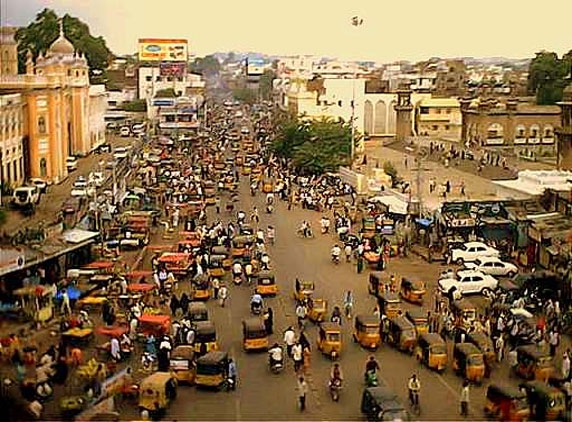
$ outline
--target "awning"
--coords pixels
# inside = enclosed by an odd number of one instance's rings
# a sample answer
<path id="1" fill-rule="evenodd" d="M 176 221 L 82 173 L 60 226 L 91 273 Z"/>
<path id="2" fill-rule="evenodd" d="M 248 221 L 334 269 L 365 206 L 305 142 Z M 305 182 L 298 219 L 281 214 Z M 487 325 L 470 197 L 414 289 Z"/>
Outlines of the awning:
<path id="1" fill-rule="evenodd" d="M 100 234 L 97 232 L 90 231 L 78 229 L 72 229 L 63 232 L 62 237 L 67 243 L 76 244 L 81 243 L 94 238 Z"/>
<path id="2" fill-rule="evenodd" d="M 390 213 L 406 215 L 408 212 L 408 203 L 401 200 L 393 196 L 388 195 L 386 196 L 376 196 L 368 200 L 368 202 L 377 202 L 382 203 L 388 206 Z"/>

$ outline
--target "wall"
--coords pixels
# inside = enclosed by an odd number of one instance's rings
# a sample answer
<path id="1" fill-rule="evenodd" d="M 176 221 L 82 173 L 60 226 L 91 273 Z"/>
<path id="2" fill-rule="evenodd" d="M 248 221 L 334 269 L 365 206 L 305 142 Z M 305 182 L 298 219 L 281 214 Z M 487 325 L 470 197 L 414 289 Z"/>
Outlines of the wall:
<path id="1" fill-rule="evenodd" d="M 174 89 L 177 94 L 185 96 L 188 87 L 204 87 L 204 83 L 198 75 L 188 74 L 181 78 L 175 77 L 170 80 L 166 77 L 160 76 L 160 71 L 158 67 L 140 67 L 138 70 L 138 95 L 139 99 L 153 98 L 157 91 L 165 89 Z"/>
<path id="2" fill-rule="evenodd" d="M 396 112 L 394 107 L 397 103 L 397 93 L 382 93 L 380 94 L 365 94 L 363 110 L 364 115 L 363 128 L 363 133 L 367 133 L 371 136 L 394 136 L 396 133 Z M 431 98 L 431 94 L 417 93 L 411 93 L 411 102 L 416 107 L 424 98 Z M 412 130 L 414 129 L 415 119 L 414 117 L 415 109 L 414 109 L 411 116 L 412 126 Z"/>
<path id="3" fill-rule="evenodd" d="M 89 109 L 88 113 L 89 119 L 89 150 L 92 151 L 94 150 L 106 141 L 105 134 L 105 122 L 104 118 L 107 110 L 107 95 L 104 85 L 92 85 L 89 89 Z"/>
<path id="4" fill-rule="evenodd" d="M 0 95 L 0 180 L 2 184 L 7 184 L 13 186 L 18 186 L 22 184 L 24 180 L 23 138 L 24 122 L 23 103 L 20 94 Z"/>

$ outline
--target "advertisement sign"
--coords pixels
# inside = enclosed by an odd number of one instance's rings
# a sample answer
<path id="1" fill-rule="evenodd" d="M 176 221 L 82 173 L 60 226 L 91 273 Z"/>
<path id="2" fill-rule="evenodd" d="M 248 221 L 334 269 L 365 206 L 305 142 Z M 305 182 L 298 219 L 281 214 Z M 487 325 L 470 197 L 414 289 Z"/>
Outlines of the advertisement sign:
<path id="1" fill-rule="evenodd" d="M 247 59 L 246 62 L 247 75 L 249 76 L 253 76 L 262 75 L 267 67 L 267 63 L 263 60 L 259 59 Z"/>
<path id="2" fill-rule="evenodd" d="M 160 75 L 164 77 L 172 76 L 175 77 L 182 77 L 186 74 L 187 66 L 186 62 L 161 62 L 160 65 Z"/>
<path id="3" fill-rule="evenodd" d="M 142 39 L 139 39 L 138 46 L 139 61 L 171 62 L 186 62 L 188 58 L 188 44 L 186 39 L 165 39 L 146 38 Z"/>

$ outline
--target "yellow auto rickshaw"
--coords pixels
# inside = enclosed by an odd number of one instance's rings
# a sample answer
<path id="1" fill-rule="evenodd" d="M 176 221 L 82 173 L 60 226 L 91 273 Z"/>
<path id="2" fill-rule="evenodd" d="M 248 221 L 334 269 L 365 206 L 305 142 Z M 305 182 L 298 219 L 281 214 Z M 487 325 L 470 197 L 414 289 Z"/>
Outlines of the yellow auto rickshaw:
<path id="1" fill-rule="evenodd" d="M 244 165 L 243 163 L 241 174 L 244 176 L 250 175 L 252 171 L 252 167 L 247 163 L 245 163 Z"/>
<path id="2" fill-rule="evenodd" d="M 220 279 L 224 277 L 226 272 L 223 263 L 225 259 L 225 255 L 211 255 L 209 262 L 208 269 L 208 273 L 211 277 Z"/>
<path id="3" fill-rule="evenodd" d="M 560 389 L 553 386 L 547 385 L 544 382 L 537 380 L 522 383 L 519 387 L 526 391 L 527 398 L 532 411 L 531 416 L 532 420 L 545 421 L 557 421 L 568 420 L 566 417 L 566 397 L 565 392 Z"/>
<path id="4" fill-rule="evenodd" d="M 231 254 L 233 258 L 238 258 L 243 257 L 246 253 L 246 248 L 254 242 L 254 237 L 250 235 L 241 235 L 235 237 L 232 242 Z"/>
<path id="5" fill-rule="evenodd" d="M 450 303 L 450 309 L 452 312 L 454 319 L 454 323 L 455 327 L 460 328 L 467 331 L 472 327 L 477 319 L 477 307 L 469 300 L 463 297 L 463 299 L 454 301 Z"/>
<path id="6" fill-rule="evenodd" d="M 193 301 L 207 301 L 210 297 L 210 280 L 208 274 L 196 275 L 192 280 L 192 284 L 191 297 Z"/>
<path id="7" fill-rule="evenodd" d="M 384 341 L 401 351 L 413 353 L 417 340 L 417 334 L 414 326 L 405 316 L 400 316 L 393 318 L 386 318 L 383 323 Z"/>
<path id="8" fill-rule="evenodd" d="M 485 365 L 483 355 L 476 346 L 470 343 L 456 343 L 454 347 L 452 368 L 455 372 L 471 382 L 480 384 L 483 381 L 485 373 Z"/>
<path id="9" fill-rule="evenodd" d="M 208 321 L 209 317 L 208 310 L 204 302 L 193 301 L 189 303 L 188 314 L 189 319 L 193 322 L 204 321 Z"/>
<path id="10" fill-rule="evenodd" d="M 317 299 L 312 299 L 308 301 L 308 319 L 315 323 L 320 323 L 324 321 L 327 315 L 328 308 L 328 304 L 327 300 L 319 298 L 315 298 Z"/>
<path id="11" fill-rule="evenodd" d="M 319 326 L 319 333 L 317 343 L 318 350 L 329 357 L 333 360 L 336 360 L 340 355 L 342 347 L 342 337 L 340 325 L 329 322 L 322 322 Z"/>
<path id="12" fill-rule="evenodd" d="M 428 314 L 425 310 L 418 308 L 414 308 L 406 311 L 405 316 L 414 326 L 418 336 L 424 333 L 429 333 L 429 319 Z"/>
<path id="13" fill-rule="evenodd" d="M 146 410 L 154 416 L 164 414 L 171 401 L 175 399 L 177 394 L 177 379 L 169 372 L 155 372 L 143 380 L 139 389 L 139 408 L 142 410 Z"/>
<path id="14" fill-rule="evenodd" d="M 269 344 L 268 339 L 268 335 L 262 318 L 254 317 L 243 320 L 243 347 L 245 351 L 262 350 L 268 349 Z"/>
<path id="15" fill-rule="evenodd" d="M 379 294 L 378 299 L 378 303 L 381 314 L 385 315 L 389 318 L 393 318 L 398 316 L 402 312 L 401 301 L 399 295 L 395 293 L 388 292 L 384 292 Z"/>
<path id="16" fill-rule="evenodd" d="M 415 355 L 416 355 L 417 359 L 431 369 L 441 372 L 445 370 L 448 362 L 446 341 L 437 333 L 423 333 L 418 337 Z"/>
<path id="17" fill-rule="evenodd" d="M 355 320 L 353 338 L 355 342 L 359 343 L 362 347 L 374 350 L 378 348 L 381 344 L 380 329 L 380 322 L 378 318 L 374 316 L 364 315 L 356 315 Z"/>
<path id="18" fill-rule="evenodd" d="M 304 281 L 298 282 L 297 280 L 293 296 L 297 302 L 305 302 L 309 298 L 313 296 L 314 289 L 315 287 L 313 282 L 309 281 Z"/>
<path id="19" fill-rule="evenodd" d="M 209 352 L 218 350 L 217 338 L 216 329 L 214 323 L 210 321 L 198 321 L 193 323 L 193 326 L 195 330 L 195 354 L 203 355 Z"/>
<path id="20" fill-rule="evenodd" d="M 264 179 L 262 185 L 262 189 L 263 193 L 269 193 L 273 192 L 273 184 L 271 180 L 267 179 Z"/>
<path id="21" fill-rule="evenodd" d="M 274 272 L 263 270 L 259 271 L 256 277 L 257 279 L 257 285 L 255 291 L 262 296 L 275 296 L 278 292 L 278 287 L 276 284 Z"/>
<path id="22" fill-rule="evenodd" d="M 195 385 L 199 387 L 214 388 L 221 388 L 227 385 L 228 373 L 228 367 L 229 363 L 228 354 L 222 351 L 211 351 L 197 359 L 196 364 L 196 372 Z"/>
<path id="23" fill-rule="evenodd" d="M 517 347 L 517 359 L 518 363 L 516 369 L 516 373 L 522 378 L 526 379 L 546 381 L 554 371 L 553 360 L 549 353 L 545 350 L 534 345 L 525 345 Z"/>
<path id="24" fill-rule="evenodd" d="M 191 385 L 194 383 L 196 373 L 196 369 L 194 361 L 195 356 L 194 351 L 194 347 L 191 345 L 178 345 L 173 351 L 170 358 L 170 370 L 179 383 L 183 383 Z"/>
<path id="25" fill-rule="evenodd" d="M 465 341 L 473 344 L 480 350 L 483 355 L 486 367 L 486 375 L 490 374 L 491 369 L 496 363 L 496 359 L 497 357 L 492 339 L 488 335 L 483 332 L 478 331 L 474 331 L 467 334 Z"/>
<path id="26" fill-rule="evenodd" d="M 488 418 L 500 421 L 510 421 L 521 422 L 528 421 L 530 417 L 530 409 L 526 394 L 517 388 L 509 385 L 492 384 L 487 388 L 486 397 L 486 401 L 484 409 L 484 413 Z"/>
<path id="27" fill-rule="evenodd" d="M 377 297 L 385 291 L 384 286 L 383 276 L 383 272 L 379 271 L 372 271 L 369 276 L 368 293 Z"/>
<path id="28" fill-rule="evenodd" d="M 222 262 L 222 267 L 226 270 L 230 269 L 232 265 L 232 260 L 230 256 L 230 254 L 226 247 L 222 246 L 214 246 L 211 250 L 211 256 L 215 256 L 219 255 L 224 257 L 224 258 Z"/>
<path id="29" fill-rule="evenodd" d="M 409 302 L 418 304 L 422 304 L 423 300 L 423 297 L 426 293 L 426 289 L 425 285 L 422 281 L 418 280 L 414 281 L 407 279 L 403 278 L 401 282 L 400 290 L 400 294 L 403 299 Z"/>

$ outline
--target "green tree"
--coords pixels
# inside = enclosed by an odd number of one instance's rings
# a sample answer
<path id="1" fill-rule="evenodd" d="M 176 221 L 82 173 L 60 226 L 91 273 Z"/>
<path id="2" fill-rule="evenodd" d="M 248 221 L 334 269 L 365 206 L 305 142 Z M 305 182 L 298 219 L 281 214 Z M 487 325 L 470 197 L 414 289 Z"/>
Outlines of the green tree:
<path id="1" fill-rule="evenodd" d="M 122 108 L 126 111 L 133 112 L 143 112 L 147 111 L 147 104 L 146 100 L 142 99 L 140 100 L 136 100 L 128 102 L 126 102 L 122 104 Z"/>
<path id="2" fill-rule="evenodd" d="M 18 42 L 18 57 L 19 71 L 24 73 L 25 69 L 26 55 L 28 50 L 32 52 L 34 59 L 38 56 L 40 52 L 45 53 L 53 42 L 59 37 L 59 16 L 52 10 L 47 8 L 37 14 L 36 19 L 26 27 L 20 28 L 15 35 Z M 62 17 L 64 33 L 66 37 L 74 46 L 77 51 L 85 54 L 90 70 L 90 77 L 94 77 L 94 70 L 102 71 L 107 67 L 113 55 L 107 46 L 103 37 L 95 37 L 90 34 L 89 26 L 77 18 L 71 16 L 67 14 Z"/>
<path id="3" fill-rule="evenodd" d="M 529 92 L 536 96 L 537 104 L 546 105 L 554 104 L 562 99 L 562 92 L 567 83 L 565 79 L 569 72 L 572 64 L 572 51 L 569 52 L 560 59 L 556 53 L 543 51 L 536 54 L 536 56 L 531 62 L 529 66 L 528 85 Z"/>
<path id="4" fill-rule="evenodd" d="M 257 102 L 258 96 L 257 91 L 253 89 L 245 88 L 237 88 L 232 90 L 233 97 L 235 100 L 243 102 L 247 104 L 253 104 Z"/>
<path id="5" fill-rule="evenodd" d="M 383 170 L 387 175 L 392 177 L 392 179 L 396 179 L 398 175 L 397 169 L 395 167 L 392 161 L 387 161 L 383 163 Z"/>
<path id="6" fill-rule="evenodd" d="M 212 55 L 208 55 L 202 58 L 196 58 L 192 64 L 191 62 L 190 68 L 192 72 L 199 73 L 203 75 L 215 75 L 219 74 L 221 67 L 220 63 L 216 57 Z"/>
<path id="7" fill-rule="evenodd" d="M 276 73 L 271 69 L 267 69 L 260 77 L 259 82 L 259 91 L 262 98 L 269 101 L 272 97 L 273 85 L 273 81 L 276 77 Z"/>
<path id="8" fill-rule="evenodd" d="M 156 92 L 155 97 L 156 98 L 173 98 L 177 97 L 175 90 L 172 88 L 167 88 L 165 89 L 161 89 Z"/>

